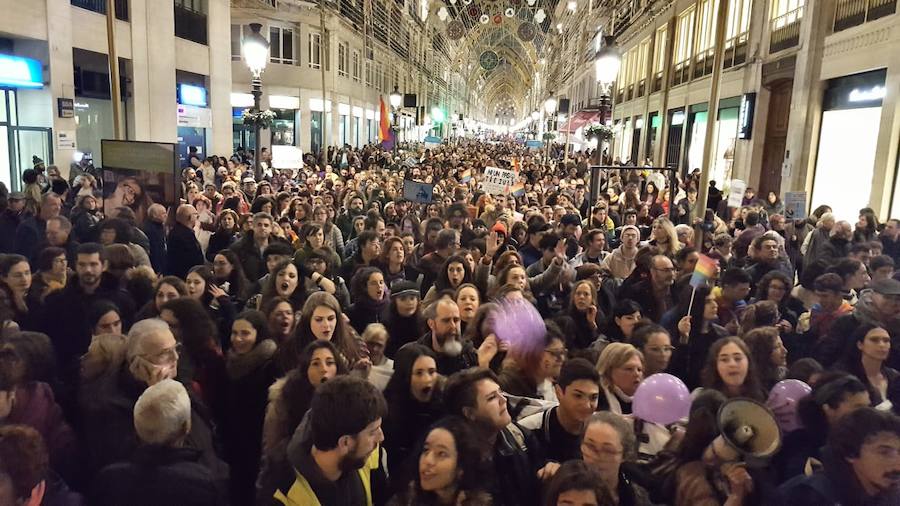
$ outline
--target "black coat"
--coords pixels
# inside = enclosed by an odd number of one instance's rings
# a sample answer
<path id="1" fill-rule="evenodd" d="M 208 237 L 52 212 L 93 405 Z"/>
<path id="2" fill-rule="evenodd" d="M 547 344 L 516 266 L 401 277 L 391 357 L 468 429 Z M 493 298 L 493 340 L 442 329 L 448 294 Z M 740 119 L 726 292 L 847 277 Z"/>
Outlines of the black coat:
<path id="1" fill-rule="evenodd" d="M 217 231 L 210 238 L 207 248 L 206 257 L 208 261 L 213 262 L 215 255 L 224 249 L 231 247 L 234 242 L 235 237 L 234 233 L 229 232 Z"/>
<path id="2" fill-rule="evenodd" d="M 166 260 L 167 252 L 165 228 L 163 224 L 149 219 L 145 221 L 143 230 L 149 242 L 149 256 L 152 267 L 157 273 L 166 272 Z"/>
<path id="3" fill-rule="evenodd" d="M 103 273 L 98 289 L 92 294 L 85 293 L 79 283 L 77 276 L 70 277 L 64 289 L 47 295 L 42 306 L 32 313 L 37 313 L 36 321 L 40 322 L 38 328 L 49 336 L 54 346 L 57 361 L 64 375 L 72 369 L 77 373 L 79 357 L 85 353 L 91 341 L 92 333 L 87 320 L 87 314 L 90 307 L 96 300 L 107 300 L 114 303 L 122 313 L 123 329 L 127 329 L 132 322 L 135 311 L 134 302 L 127 292 L 119 288 L 119 281 L 111 273 Z"/>
<path id="4" fill-rule="evenodd" d="M 191 268 L 197 265 L 203 265 L 205 262 L 199 242 L 197 240 L 193 230 L 180 223 L 176 223 L 169 233 L 167 240 L 166 268 L 164 272 L 168 275 L 173 275 L 178 277 L 184 279 Z"/>
<path id="5" fill-rule="evenodd" d="M 226 458 L 231 468 L 231 495 L 234 499 L 233 504 L 252 504 L 254 495 L 254 483 L 259 471 L 259 467 L 262 451 L 261 446 L 263 426 L 268 398 L 268 390 L 278 375 L 270 354 L 260 348 L 261 342 L 254 350 L 237 359 L 251 359 L 241 367 L 236 367 L 235 356 L 229 356 L 226 366 L 228 370 L 228 380 L 224 402 L 225 416 L 222 417 L 221 425 Z"/>
<path id="6" fill-rule="evenodd" d="M 536 477 L 537 473 L 547 462 L 539 441 L 532 432 L 515 424 L 511 424 L 499 433 L 494 447 L 492 460 L 494 471 L 493 482 L 488 490 L 493 493 L 494 505 L 536 506 L 541 504 L 541 491 L 539 487 L 539 481 Z"/>
<path id="7" fill-rule="evenodd" d="M 250 282 L 254 282 L 258 280 L 267 273 L 266 263 L 259 248 L 256 246 L 252 230 L 248 231 L 236 242 L 229 248 L 237 254 L 240 260 L 245 276 Z M 277 238 L 270 237 L 270 243 Z"/>
<path id="8" fill-rule="evenodd" d="M 135 431 L 133 413 L 135 403 L 146 388 L 145 384 L 138 381 L 129 373 L 127 363 L 117 371 L 112 371 L 83 386 L 80 398 L 81 417 L 83 421 L 82 438 L 88 459 L 86 463 L 91 470 L 99 470 L 111 464 L 128 459 L 140 445 Z M 219 479 L 227 480 L 229 467 L 219 458 L 214 442 L 213 427 L 204 404 L 191 396 L 191 430 L 184 444 L 186 448 L 192 448 L 200 453 L 199 461 Z M 176 504 L 158 502 L 157 504 Z"/>
<path id="9" fill-rule="evenodd" d="M 28 261 L 33 261 L 46 243 L 46 238 L 45 234 L 46 226 L 46 221 L 36 216 L 32 216 L 23 220 L 16 229 L 14 244 L 14 252 L 24 256 L 30 260 Z"/>
<path id="10" fill-rule="evenodd" d="M 110 465 L 102 470 L 96 478 L 93 490 L 91 504 L 98 506 L 115 506 L 127 504 L 131 506 L 173 504 L 188 506 L 208 506 L 228 504 L 224 483 L 216 478 L 210 470 L 199 462 L 201 454 L 198 450 L 190 448 L 175 448 L 150 445 L 138 447 L 129 460 Z"/>
<path id="11" fill-rule="evenodd" d="M 17 214 L 8 209 L 0 212 L 0 253 L 12 253 L 14 250 L 14 243 L 17 229 L 23 218 L 23 214 Z"/>

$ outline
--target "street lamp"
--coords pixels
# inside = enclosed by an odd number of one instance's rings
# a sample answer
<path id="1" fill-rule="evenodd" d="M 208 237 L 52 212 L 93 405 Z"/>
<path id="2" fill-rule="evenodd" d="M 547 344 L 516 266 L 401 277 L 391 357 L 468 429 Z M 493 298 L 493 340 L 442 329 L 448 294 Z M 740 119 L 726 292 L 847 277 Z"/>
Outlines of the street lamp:
<path id="1" fill-rule="evenodd" d="M 265 69 L 269 54 L 269 43 L 260 32 L 262 25 L 258 23 L 250 24 L 251 33 L 242 40 L 242 54 L 244 61 L 251 73 L 251 93 L 254 99 L 254 113 L 258 115 L 261 111 L 260 103 L 262 92 L 261 75 Z M 261 125 L 258 118 L 254 123 L 254 169 L 256 178 L 261 179 L 260 148 Z"/>
<path id="2" fill-rule="evenodd" d="M 536 110 L 531 113 L 532 121 L 531 130 L 535 140 L 537 140 L 538 130 L 538 122 L 540 118 L 540 112 Z"/>
<path id="3" fill-rule="evenodd" d="M 398 147 L 398 134 L 397 136 L 398 129 L 399 111 L 402 101 L 402 96 L 399 92 L 396 84 L 393 91 L 389 94 L 389 102 L 393 111 L 393 119 L 392 126 L 394 134 L 394 141 L 393 146 L 394 156 L 396 159 Z"/>
<path id="4" fill-rule="evenodd" d="M 621 65 L 621 57 L 619 49 L 615 42 L 615 37 L 611 36 L 605 36 L 603 45 L 596 54 L 595 63 L 596 80 L 600 87 L 600 115 L 601 123 L 605 124 L 607 113 L 611 113 L 611 88 L 613 83 L 616 79 Z M 601 157 L 602 147 L 598 141 L 598 145 L 594 153 L 594 160 L 596 164 L 602 164 Z"/>
<path id="5" fill-rule="evenodd" d="M 557 100 L 551 96 L 544 102 L 544 109 L 547 115 L 547 130 L 545 135 L 546 139 L 546 154 L 545 159 L 549 162 L 551 140 L 550 133 L 553 129 L 553 119 L 557 110 Z"/>

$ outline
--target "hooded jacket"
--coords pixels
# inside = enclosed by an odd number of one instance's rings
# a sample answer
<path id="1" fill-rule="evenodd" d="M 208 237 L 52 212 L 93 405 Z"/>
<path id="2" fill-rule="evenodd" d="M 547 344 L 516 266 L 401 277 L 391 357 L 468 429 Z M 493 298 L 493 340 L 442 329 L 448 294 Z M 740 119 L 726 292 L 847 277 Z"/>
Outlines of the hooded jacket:
<path id="1" fill-rule="evenodd" d="M 885 364 L 890 367 L 896 369 L 900 366 L 900 314 L 894 315 L 886 321 L 882 318 L 874 304 L 873 300 L 874 292 L 870 290 L 863 290 L 856 305 L 851 313 L 840 317 L 832 324 L 828 333 L 820 339 L 819 344 L 813 355 L 826 368 L 832 365 L 841 358 L 847 338 L 860 326 L 864 324 L 876 325 L 885 328 L 891 337 L 892 344 L 890 354 Z"/>

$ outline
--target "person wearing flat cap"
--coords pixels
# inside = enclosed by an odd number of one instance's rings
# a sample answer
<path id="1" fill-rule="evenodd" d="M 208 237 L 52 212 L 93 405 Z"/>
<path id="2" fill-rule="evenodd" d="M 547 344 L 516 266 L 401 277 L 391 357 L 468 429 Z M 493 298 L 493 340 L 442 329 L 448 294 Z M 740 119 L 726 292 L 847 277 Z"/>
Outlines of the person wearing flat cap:
<path id="1" fill-rule="evenodd" d="M 815 358 L 827 368 L 833 365 L 842 357 L 846 340 L 859 327 L 866 324 L 880 327 L 888 331 L 892 344 L 889 356 L 884 365 L 896 369 L 900 368 L 900 281 L 891 278 L 875 281 L 868 288 L 861 291 L 859 299 L 852 312 L 837 319 L 829 331 L 819 342 L 815 349 Z"/>
<path id="2" fill-rule="evenodd" d="M 8 193 L 6 200 L 6 206 L 0 213 L 0 253 L 13 253 L 15 232 L 24 217 L 25 203 L 25 193 L 18 191 Z"/>

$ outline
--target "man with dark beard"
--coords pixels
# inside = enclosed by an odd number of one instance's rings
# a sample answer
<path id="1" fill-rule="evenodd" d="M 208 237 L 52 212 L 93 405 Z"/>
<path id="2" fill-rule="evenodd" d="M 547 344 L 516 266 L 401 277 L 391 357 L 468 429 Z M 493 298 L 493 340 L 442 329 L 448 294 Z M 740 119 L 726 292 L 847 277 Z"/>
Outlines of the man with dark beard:
<path id="1" fill-rule="evenodd" d="M 828 443 L 824 448 L 822 457 L 823 469 L 811 476 L 799 476 L 783 484 L 780 489 L 784 503 L 794 506 L 869 505 L 900 505 L 900 418 L 889 412 L 881 412 L 869 407 L 859 409 L 844 416 L 830 432 Z"/>
<path id="2" fill-rule="evenodd" d="M 458 305 L 451 299 L 446 296 L 427 307 L 423 313 L 430 331 L 416 342 L 433 350 L 436 356 L 437 369 L 439 374 L 448 376 L 458 371 L 478 365 L 478 355 L 471 342 L 462 340 L 460 327 L 461 321 Z"/>
<path id="3" fill-rule="evenodd" d="M 306 418 L 308 433 L 299 437 L 296 432 L 288 448 L 289 469 L 286 478 L 275 490 L 273 495 L 262 498 L 264 503 L 299 505 L 317 504 L 339 506 L 352 506 L 384 503 L 386 475 L 381 467 L 381 451 L 379 447 L 384 438 L 381 425 L 387 409 L 384 397 L 373 385 L 359 378 L 348 376 L 341 376 L 322 384 L 317 390 Z"/>

